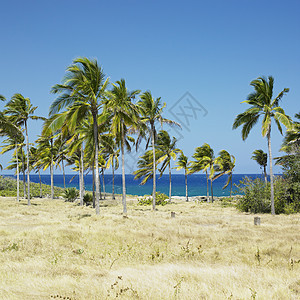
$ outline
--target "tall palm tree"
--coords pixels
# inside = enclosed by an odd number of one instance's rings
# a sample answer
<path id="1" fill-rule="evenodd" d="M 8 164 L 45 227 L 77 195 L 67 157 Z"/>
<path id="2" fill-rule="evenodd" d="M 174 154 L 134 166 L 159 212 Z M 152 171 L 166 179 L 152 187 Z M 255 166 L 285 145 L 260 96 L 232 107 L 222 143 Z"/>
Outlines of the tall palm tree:
<path id="1" fill-rule="evenodd" d="M 136 103 L 138 107 L 141 115 L 141 122 L 146 125 L 146 128 L 149 134 L 147 141 L 147 147 L 151 139 L 153 158 L 153 164 L 152 162 L 153 170 L 153 190 L 152 194 L 153 200 L 153 210 L 155 210 L 156 198 L 156 167 L 155 146 L 156 130 L 155 126 L 155 122 L 160 122 L 161 126 L 165 123 L 173 125 L 181 126 L 177 122 L 173 121 L 167 119 L 162 117 L 162 113 L 167 103 L 161 103 L 161 96 L 155 100 L 154 99 L 150 91 L 146 91 L 140 96 L 141 100 Z"/>
<path id="2" fill-rule="evenodd" d="M 67 73 L 63 80 L 63 84 L 57 84 L 52 89 L 52 93 L 62 93 L 52 104 L 50 108 L 50 115 L 57 113 L 59 111 L 65 107 L 70 107 L 75 104 L 81 107 L 77 112 L 77 121 L 78 123 L 89 114 L 92 114 L 93 124 L 93 129 L 95 144 L 94 143 L 95 151 L 95 170 L 96 178 L 95 176 L 96 188 L 96 214 L 100 214 L 99 197 L 99 172 L 98 157 L 99 153 L 98 136 L 98 113 L 103 99 L 105 95 L 109 80 L 105 78 L 102 68 L 98 64 L 96 60 L 90 60 L 84 57 L 85 58 L 78 58 L 74 60 L 72 65 L 67 68 Z"/>
<path id="3" fill-rule="evenodd" d="M 258 121 L 260 116 L 263 116 L 262 127 L 262 136 L 267 137 L 269 157 L 270 173 L 271 195 L 271 212 L 273 216 L 275 214 L 274 197 L 273 172 L 272 166 L 273 166 L 272 160 L 271 141 L 271 124 L 273 119 L 280 133 L 282 134 L 282 124 L 289 130 L 291 126 L 291 121 L 290 117 L 286 115 L 283 109 L 279 105 L 279 103 L 282 98 L 290 89 L 285 88 L 273 99 L 273 92 L 274 78 L 270 75 L 267 80 L 265 77 L 260 77 L 252 81 L 250 84 L 254 88 L 254 92 L 249 94 L 246 100 L 242 102 L 250 105 L 251 107 L 236 117 L 233 124 L 233 129 L 235 129 L 242 125 L 242 139 L 245 140 L 253 127 Z"/>
<path id="4" fill-rule="evenodd" d="M 266 184 L 267 182 L 267 172 L 266 174 L 267 161 L 268 155 L 261 149 L 256 149 L 258 150 L 254 150 L 251 159 L 255 160 L 259 165 L 261 169 L 262 167 L 263 169 L 264 176 L 265 182 Z"/>
<path id="5" fill-rule="evenodd" d="M 131 149 L 128 141 L 133 141 L 133 139 L 127 135 L 137 129 L 139 117 L 138 110 L 134 103 L 131 101 L 141 92 L 138 90 L 129 91 L 126 87 L 125 81 L 126 80 L 122 79 L 114 84 L 108 98 L 105 102 L 105 110 L 111 113 L 111 118 L 112 123 L 110 131 L 116 138 L 116 141 L 121 148 L 122 162 L 122 193 L 123 215 L 125 216 L 127 215 L 126 194 L 125 171 L 125 145 L 128 151 Z"/>
<path id="6" fill-rule="evenodd" d="M 214 180 L 226 174 L 228 177 L 227 181 L 223 187 L 224 190 L 230 183 L 230 197 L 232 197 L 232 182 L 233 172 L 235 165 L 236 160 L 234 156 L 229 154 L 226 150 L 221 150 L 218 157 L 216 158 L 215 162 L 216 166 L 216 170 L 220 172 L 220 173 L 214 176 Z"/>
<path id="7" fill-rule="evenodd" d="M 184 154 L 181 150 L 180 156 L 178 158 L 177 164 L 177 168 L 175 169 L 179 170 L 184 169 L 185 175 L 185 179 L 186 195 L 186 199 L 187 203 L 189 201 L 188 196 L 188 192 L 187 177 L 189 170 L 189 166 L 190 162 L 188 161 L 188 157 L 184 155 Z"/>
<path id="8" fill-rule="evenodd" d="M 214 152 L 210 145 L 206 143 L 204 143 L 201 147 L 197 147 L 194 154 L 193 155 L 194 161 L 191 161 L 191 164 L 189 173 L 192 174 L 196 172 L 202 171 L 205 172 L 206 176 L 207 186 L 207 200 L 209 203 L 209 181 L 210 179 L 210 183 L 212 198 L 212 203 L 213 201 L 213 179 L 215 172 L 215 167 L 214 169 L 215 161 Z"/>
<path id="9" fill-rule="evenodd" d="M 172 189 L 171 178 L 171 159 L 176 160 L 176 156 L 180 151 L 180 149 L 176 148 L 176 144 L 177 140 L 174 136 L 172 140 L 167 131 L 163 130 L 162 130 L 158 133 L 157 138 L 156 145 L 158 156 L 157 161 L 158 163 L 162 163 L 162 165 L 159 171 L 160 171 L 160 175 L 161 177 L 165 170 L 168 166 L 169 172 L 169 202 L 171 202 Z"/>
<path id="10" fill-rule="evenodd" d="M 31 105 L 30 99 L 25 97 L 19 93 L 16 94 L 14 94 L 10 101 L 5 105 L 5 112 L 9 117 L 10 121 L 14 123 L 17 126 L 23 126 L 24 124 L 26 139 L 26 146 L 27 152 L 26 156 L 27 162 L 27 195 L 28 205 L 31 205 L 30 198 L 30 182 L 29 153 L 29 149 L 28 126 L 28 119 L 38 120 L 43 118 L 35 116 L 34 113 L 37 108 Z"/>

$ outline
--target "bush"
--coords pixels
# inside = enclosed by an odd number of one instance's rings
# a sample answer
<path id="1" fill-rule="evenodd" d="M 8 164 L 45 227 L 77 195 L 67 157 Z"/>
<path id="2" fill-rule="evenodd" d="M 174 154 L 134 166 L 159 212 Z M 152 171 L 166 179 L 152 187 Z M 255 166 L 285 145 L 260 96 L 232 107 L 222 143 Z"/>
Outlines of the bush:
<path id="1" fill-rule="evenodd" d="M 93 197 L 92 193 L 85 193 L 84 198 L 83 196 L 83 200 L 84 204 L 89 205 L 91 205 L 93 202 Z"/>
<path id="2" fill-rule="evenodd" d="M 265 183 L 262 179 L 257 178 L 253 180 L 247 177 L 240 182 L 240 183 L 237 187 L 243 195 L 238 201 L 237 206 L 238 209 L 244 212 L 259 213 L 271 213 L 270 187 L 270 182 Z M 289 193 L 290 188 L 290 184 L 287 179 L 281 176 L 276 176 L 278 177 L 274 177 L 274 202 L 275 210 L 276 214 L 286 213 L 290 214 L 291 213 L 300 212 L 300 207 L 299 203 L 300 199 L 294 202 Z"/>
<path id="3" fill-rule="evenodd" d="M 79 191 L 76 188 L 72 187 L 73 188 L 69 188 L 65 189 L 64 194 L 64 198 L 67 200 L 65 201 L 71 202 L 75 201 L 79 195 Z"/>
<path id="4" fill-rule="evenodd" d="M 169 202 L 165 200 L 169 198 L 168 197 L 166 194 L 158 192 L 156 192 L 156 205 L 161 205 L 163 206 L 167 204 Z M 138 199 L 138 205 L 152 205 L 152 196 L 146 195 L 143 197 Z"/>

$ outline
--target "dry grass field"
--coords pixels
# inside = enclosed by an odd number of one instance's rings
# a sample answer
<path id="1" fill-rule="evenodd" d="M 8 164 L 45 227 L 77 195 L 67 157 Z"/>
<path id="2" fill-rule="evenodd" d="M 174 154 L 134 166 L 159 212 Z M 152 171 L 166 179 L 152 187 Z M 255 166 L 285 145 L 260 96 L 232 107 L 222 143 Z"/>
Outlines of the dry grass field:
<path id="1" fill-rule="evenodd" d="M 62 200 L 33 199 L 31 208 L 27 206 L 24 200 L 17 204 L 13 198 L 0 198 L 0 299 L 175 299 L 300 299 L 300 215 L 261 215 L 261 226 L 254 226 L 253 221 L 254 215 L 241 213 L 230 207 L 223 207 L 218 204 L 176 202 L 159 208 L 157 212 L 152 212 L 149 207 L 137 205 L 135 201 L 128 201 L 128 218 L 123 218 L 121 213 L 122 209 L 119 201 L 101 201 L 101 215 L 97 216 L 91 207 L 81 207 L 74 203 L 67 203 Z M 175 218 L 170 217 L 171 210 L 177 214 Z"/>

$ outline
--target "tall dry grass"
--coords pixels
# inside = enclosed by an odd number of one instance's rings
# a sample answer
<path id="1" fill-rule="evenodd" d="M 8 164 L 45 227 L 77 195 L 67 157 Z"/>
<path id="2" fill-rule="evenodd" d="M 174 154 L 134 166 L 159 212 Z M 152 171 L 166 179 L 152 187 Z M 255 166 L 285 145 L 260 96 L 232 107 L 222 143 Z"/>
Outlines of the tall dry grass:
<path id="1" fill-rule="evenodd" d="M 238 212 L 233 208 L 224 208 L 217 204 L 202 204 L 178 202 L 158 208 L 157 212 L 152 212 L 149 207 L 139 206 L 133 201 L 128 204 L 128 218 L 122 218 L 121 202 L 101 201 L 101 216 L 96 216 L 92 208 L 64 202 L 60 200 L 34 199 L 30 208 L 24 203 L 16 203 L 14 199 L 0 198 L 0 299 L 100 299 L 292 299 L 300 299 L 300 215 L 281 215 L 277 216 L 261 215 L 261 226 L 253 226 L 253 215 Z M 177 213 L 175 218 L 170 217 L 171 210 Z"/>

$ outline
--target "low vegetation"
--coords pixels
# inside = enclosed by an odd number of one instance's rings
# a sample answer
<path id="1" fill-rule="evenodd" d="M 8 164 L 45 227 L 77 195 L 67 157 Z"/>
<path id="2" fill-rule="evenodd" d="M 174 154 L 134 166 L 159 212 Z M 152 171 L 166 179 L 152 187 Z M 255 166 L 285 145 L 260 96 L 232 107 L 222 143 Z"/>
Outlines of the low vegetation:
<path id="1" fill-rule="evenodd" d="M 17 195 L 17 183 L 15 179 L 8 177 L 4 176 L 0 176 L 0 196 L 7 197 L 16 197 Z M 46 197 L 46 196 L 51 194 L 51 188 L 49 185 L 43 184 L 41 186 L 42 186 L 42 190 L 40 190 L 40 186 L 40 184 L 36 183 L 30 182 L 30 193 L 31 197 L 40 197 L 40 191 L 42 195 L 42 197 Z M 64 190 L 63 188 L 58 187 L 54 187 L 54 195 L 57 199 L 59 196 L 63 196 Z M 20 181 L 20 197 L 24 196 L 23 194 L 24 188 L 23 181 Z M 25 186 L 27 186 L 26 183 Z"/>
<path id="2" fill-rule="evenodd" d="M 128 199 L 128 217 L 124 218 L 121 213 L 122 209 L 121 199 L 101 201 L 101 216 L 96 216 L 91 206 L 80 206 L 75 202 L 66 202 L 62 200 L 34 199 L 30 208 L 23 199 L 19 204 L 12 198 L 0 198 L 0 299 L 51 299 L 55 298 L 76 299 L 251 299 L 298 299 L 300 294 L 300 283 L 298 275 L 300 271 L 300 215 L 261 215 L 261 226 L 254 226 L 252 214 L 238 212 L 234 207 L 222 207 L 222 200 L 214 203 L 199 203 L 176 200 L 165 206 L 159 206 L 156 212 L 151 211 L 151 207 L 138 205 L 135 198 Z M 175 211 L 176 217 L 171 219 L 170 213 Z"/>

